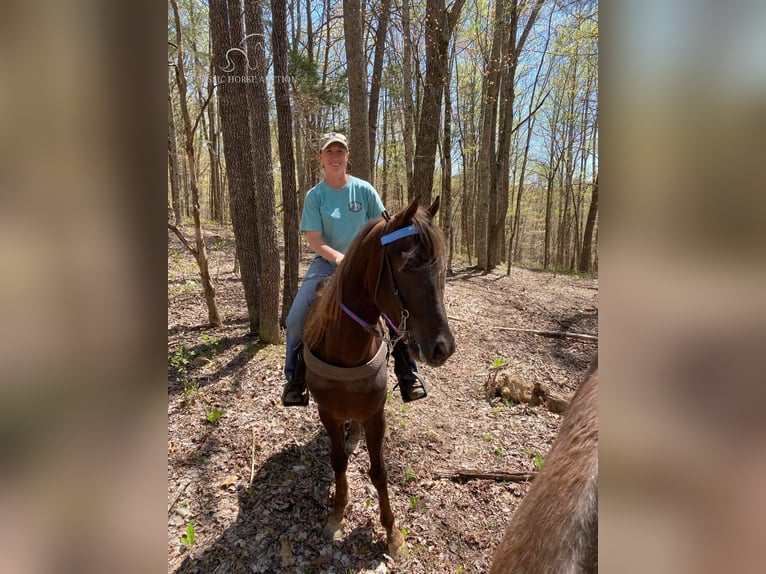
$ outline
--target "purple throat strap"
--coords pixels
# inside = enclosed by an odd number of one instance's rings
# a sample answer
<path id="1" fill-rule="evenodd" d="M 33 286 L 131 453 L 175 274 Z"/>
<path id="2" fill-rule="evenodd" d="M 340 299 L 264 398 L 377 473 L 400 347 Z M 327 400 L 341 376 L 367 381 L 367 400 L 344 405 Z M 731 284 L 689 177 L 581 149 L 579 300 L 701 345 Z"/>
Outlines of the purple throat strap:
<path id="1" fill-rule="evenodd" d="M 344 304 L 341 304 L 341 309 L 350 317 L 366 330 L 376 335 L 379 335 L 372 325 L 360 317 L 350 309 Z M 383 312 L 382 315 L 387 324 L 392 327 L 394 331 L 398 333 L 398 328 L 393 323 L 389 317 Z"/>

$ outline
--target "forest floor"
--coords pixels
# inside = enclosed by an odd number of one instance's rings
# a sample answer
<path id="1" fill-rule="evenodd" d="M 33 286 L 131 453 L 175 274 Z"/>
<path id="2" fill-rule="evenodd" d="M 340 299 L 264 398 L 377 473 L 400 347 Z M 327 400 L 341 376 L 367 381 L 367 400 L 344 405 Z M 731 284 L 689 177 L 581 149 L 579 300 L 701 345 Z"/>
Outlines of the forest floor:
<path id="1" fill-rule="evenodd" d="M 168 573 L 359 573 L 363 572 L 432 573 L 487 573 L 491 555 L 530 484 L 481 479 L 458 480 L 444 476 L 459 469 L 487 472 L 536 471 L 535 454 L 545 458 L 562 418 L 545 407 L 517 404 L 485 396 L 485 386 L 490 376 L 507 374 L 548 385 L 551 390 L 567 395 L 575 391 L 598 345 L 592 342 L 568 338 L 553 338 L 499 329 L 505 327 L 598 334 L 598 279 L 517 268 L 483 274 L 456 263 L 446 283 L 445 304 L 457 345 L 456 353 L 441 368 L 420 367 L 430 386 L 428 398 L 404 405 L 398 391 L 389 394 L 386 410 L 390 434 L 384 444 L 392 509 L 409 548 L 409 556 L 395 562 L 388 557 L 384 531 L 379 522 L 377 496 L 366 474 L 369 461 L 363 441 L 349 460 L 350 501 L 342 540 L 329 542 L 320 535 L 334 491 L 328 441 L 312 400 L 308 408 L 282 408 L 284 345 L 263 346 L 249 331 L 241 279 L 233 271 L 234 240 L 230 230 L 208 226 L 205 233 L 223 328 L 206 328 L 207 313 L 195 261 L 174 236 L 169 236 L 168 257 Z M 180 541 L 193 521 L 195 541 L 191 546 Z M 308 252 L 302 257 L 301 278 L 311 257 Z M 506 361 L 497 374 L 492 361 Z M 389 383 L 396 383 L 390 364 Z"/>

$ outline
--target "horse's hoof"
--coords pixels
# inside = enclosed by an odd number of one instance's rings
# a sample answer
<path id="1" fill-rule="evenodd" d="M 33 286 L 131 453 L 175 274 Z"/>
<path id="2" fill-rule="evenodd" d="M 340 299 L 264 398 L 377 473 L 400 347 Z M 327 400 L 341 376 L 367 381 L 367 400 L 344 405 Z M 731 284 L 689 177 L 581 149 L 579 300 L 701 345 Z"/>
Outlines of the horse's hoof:
<path id="1" fill-rule="evenodd" d="M 342 531 L 343 521 L 337 521 L 332 519 L 328 521 L 323 530 L 323 534 L 326 540 L 336 541 L 342 539 Z"/>
<path id="2" fill-rule="evenodd" d="M 389 555 L 395 560 L 400 560 L 409 556 L 409 549 L 405 542 L 403 537 L 399 531 L 395 530 L 388 538 L 388 545 Z"/>

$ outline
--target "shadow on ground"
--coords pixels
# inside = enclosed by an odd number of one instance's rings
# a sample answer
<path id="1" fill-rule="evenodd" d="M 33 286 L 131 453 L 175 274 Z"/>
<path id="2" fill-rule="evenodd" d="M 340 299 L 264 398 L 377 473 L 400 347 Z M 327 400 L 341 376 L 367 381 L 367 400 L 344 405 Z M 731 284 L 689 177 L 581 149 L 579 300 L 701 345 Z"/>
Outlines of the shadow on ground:
<path id="1" fill-rule="evenodd" d="M 382 527 L 377 523 L 359 525 L 350 531 L 347 526 L 342 541 L 330 542 L 321 537 L 321 529 L 330 510 L 333 477 L 329 454 L 329 442 L 323 431 L 306 445 L 290 445 L 266 460 L 254 478 L 251 488 L 240 488 L 238 492 L 239 509 L 236 521 L 218 536 L 211 546 L 200 553 L 191 552 L 173 574 L 243 573 L 342 572 L 363 569 L 376 569 L 384 559 L 386 548 Z M 292 525 L 286 530 L 279 530 L 285 524 Z"/>

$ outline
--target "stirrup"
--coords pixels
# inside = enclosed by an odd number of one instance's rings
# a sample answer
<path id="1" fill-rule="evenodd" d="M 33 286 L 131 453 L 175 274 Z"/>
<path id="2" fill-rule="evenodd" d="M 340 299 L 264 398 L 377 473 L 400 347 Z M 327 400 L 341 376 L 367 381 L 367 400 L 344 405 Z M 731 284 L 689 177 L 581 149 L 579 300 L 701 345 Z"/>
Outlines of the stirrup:
<path id="1" fill-rule="evenodd" d="M 398 386 L 401 393 L 403 402 L 409 402 L 422 399 L 428 396 L 428 388 L 422 376 L 417 372 L 413 371 L 406 376 L 398 379 L 397 383 L 393 387 L 395 390 Z"/>
<path id="2" fill-rule="evenodd" d="M 309 403 L 309 394 L 307 389 L 305 383 L 292 381 L 285 384 L 281 398 L 282 405 L 286 407 L 295 406 L 307 406 Z"/>

